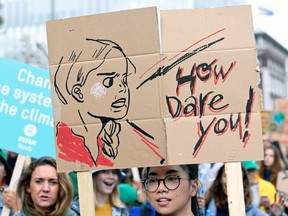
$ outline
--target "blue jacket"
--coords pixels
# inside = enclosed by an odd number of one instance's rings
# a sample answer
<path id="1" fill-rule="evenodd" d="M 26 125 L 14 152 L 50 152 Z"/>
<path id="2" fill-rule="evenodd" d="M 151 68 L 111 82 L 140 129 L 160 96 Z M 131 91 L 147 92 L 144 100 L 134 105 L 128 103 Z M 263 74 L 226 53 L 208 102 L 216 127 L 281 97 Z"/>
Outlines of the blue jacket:
<path id="1" fill-rule="evenodd" d="M 139 207 L 140 206 L 134 207 L 133 207 L 130 209 L 129 216 L 142 216 L 141 213 L 142 212 L 140 211 L 145 212 L 145 216 L 154 216 L 156 215 L 156 211 L 153 208 L 149 202 L 145 202 L 147 203 L 143 206 Z"/>

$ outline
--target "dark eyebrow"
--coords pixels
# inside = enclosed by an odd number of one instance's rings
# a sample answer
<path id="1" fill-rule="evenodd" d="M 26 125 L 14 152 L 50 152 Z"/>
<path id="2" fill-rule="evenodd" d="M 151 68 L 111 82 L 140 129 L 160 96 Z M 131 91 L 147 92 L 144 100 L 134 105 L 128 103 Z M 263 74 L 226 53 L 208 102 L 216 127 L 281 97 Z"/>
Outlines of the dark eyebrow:
<path id="1" fill-rule="evenodd" d="M 98 73 L 97 76 L 108 76 L 106 75 L 110 76 L 115 75 L 116 72 L 108 72 L 104 73 Z"/>
<path id="2" fill-rule="evenodd" d="M 177 170 L 169 170 L 165 173 L 169 174 L 173 174 L 178 173 L 181 171 Z"/>
<path id="3" fill-rule="evenodd" d="M 32 179 L 36 180 L 43 180 L 43 178 L 41 177 L 36 177 Z"/>
<path id="4" fill-rule="evenodd" d="M 166 171 L 167 176 L 168 175 L 172 174 L 176 174 L 180 172 L 179 170 L 170 170 Z M 148 176 L 155 176 L 158 174 L 155 172 L 152 172 L 148 173 Z"/>

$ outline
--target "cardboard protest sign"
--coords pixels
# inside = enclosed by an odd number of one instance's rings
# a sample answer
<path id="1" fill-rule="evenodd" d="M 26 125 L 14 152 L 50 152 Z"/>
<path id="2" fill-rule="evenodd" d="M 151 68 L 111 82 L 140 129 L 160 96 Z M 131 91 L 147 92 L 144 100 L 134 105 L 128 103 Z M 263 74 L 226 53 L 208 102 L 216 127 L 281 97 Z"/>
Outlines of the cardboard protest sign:
<path id="1" fill-rule="evenodd" d="M 281 144 L 288 144 L 288 108 L 288 100 L 286 99 L 277 99 L 275 102 L 275 110 L 282 114 L 282 118 L 280 118 L 284 121 L 283 126 L 284 127 L 282 132 L 277 133 L 273 133 L 272 136 L 272 137 L 274 140 L 278 140 Z"/>
<path id="2" fill-rule="evenodd" d="M 262 131 L 263 134 L 280 133 L 284 133 L 285 121 L 286 116 L 284 112 L 280 111 L 266 111 L 266 110 L 261 112 Z"/>
<path id="3" fill-rule="evenodd" d="M 117 168 L 151 166 L 174 164 L 238 161 L 251 159 L 260 160 L 263 156 L 262 144 L 260 91 L 258 87 L 259 73 L 257 66 L 251 11 L 250 6 L 240 6 L 212 9 L 160 11 L 160 31 L 158 25 L 156 7 L 87 16 L 47 22 L 48 46 L 53 105 L 53 109 L 58 167 L 59 171 L 84 170 L 112 167 Z"/>
<path id="4" fill-rule="evenodd" d="M 285 196 L 288 196 L 288 172 L 287 170 L 283 170 L 285 171 L 282 171 L 278 173 L 276 186 L 277 190 L 278 191 L 287 195 Z"/>
<path id="5" fill-rule="evenodd" d="M 53 130 L 52 103 L 51 97 L 49 73 L 48 70 L 33 67 L 29 65 L 4 58 L 0 58 L 0 71 L 1 75 L 0 86 L 0 125 L 1 137 L 0 148 L 36 158 L 46 155 L 56 158 Z"/>

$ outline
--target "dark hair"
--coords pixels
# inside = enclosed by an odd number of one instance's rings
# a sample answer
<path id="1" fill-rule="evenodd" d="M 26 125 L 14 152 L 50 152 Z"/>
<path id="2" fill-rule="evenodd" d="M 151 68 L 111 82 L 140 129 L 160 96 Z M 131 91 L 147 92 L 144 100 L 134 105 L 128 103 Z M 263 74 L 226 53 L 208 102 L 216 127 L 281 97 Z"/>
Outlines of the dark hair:
<path id="1" fill-rule="evenodd" d="M 271 167 L 266 167 L 265 163 L 264 165 L 264 160 L 262 160 L 260 164 L 259 175 L 261 178 L 265 179 L 265 170 L 267 169 L 271 170 L 270 179 L 269 181 L 275 186 L 276 186 L 278 173 L 279 172 L 283 169 L 281 163 L 280 151 L 273 145 L 269 146 L 268 145 L 265 149 L 264 147 L 264 154 L 267 149 L 271 149 L 273 151 L 274 155 L 274 161 Z"/>
<path id="2" fill-rule="evenodd" d="M 205 195 L 205 202 L 207 207 L 212 199 L 216 200 L 215 201 L 216 207 L 219 209 L 223 209 L 228 208 L 228 200 L 227 195 L 224 191 L 221 182 L 222 177 L 225 170 L 225 166 L 223 165 L 219 170 L 215 179 L 211 186 Z M 241 167 L 242 171 L 244 196 L 245 205 L 246 207 L 250 205 L 252 201 L 252 193 L 250 189 L 249 181 L 246 169 L 242 165 Z"/>
<path id="3" fill-rule="evenodd" d="M 280 157 L 283 163 L 284 168 L 287 169 L 288 169 L 288 162 L 287 164 L 285 157 L 287 156 L 284 156 L 281 150 L 280 144 L 279 141 L 274 141 L 270 144 L 273 146 L 278 150 L 279 154 Z M 285 145 L 284 143 L 283 145 Z"/>
<path id="4" fill-rule="evenodd" d="M 55 159 L 48 157 L 42 157 L 37 159 L 30 163 L 30 165 L 26 168 L 19 181 L 16 192 L 21 199 L 23 206 L 22 208 L 24 213 L 28 215 L 28 214 L 37 215 L 41 215 L 35 208 L 34 203 L 31 197 L 31 194 L 26 191 L 30 184 L 32 175 L 37 167 L 47 165 L 51 166 L 57 170 L 56 163 Z M 51 207 L 50 211 L 45 215 L 62 215 L 69 207 L 72 201 L 73 197 L 73 189 L 72 184 L 69 177 L 67 173 L 57 173 L 58 178 L 59 190 L 58 198 L 55 204 Z"/>
<path id="5" fill-rule="evenodd" d="M 198 165 L 196 164 L 188 164 L 184 165 L 179 165 L 183 170 L 187 172 L 188 176 L 190 179 L 191 180 L 198 180 Z M 191 206 L 191 210 L 194 215 L 198 215 L 199 209 L 198 201 L 197 199 L 197 195 L 196 195 L 192 197 Z M 143 179 L 148 178 L 148 175 L 150 167 L 146 167 L 148 168 L 144 168 L 142 172 L 142 177 Z M 157 213 L 156 212 L 156 216 L 158 216 L 161 214 Z"/>

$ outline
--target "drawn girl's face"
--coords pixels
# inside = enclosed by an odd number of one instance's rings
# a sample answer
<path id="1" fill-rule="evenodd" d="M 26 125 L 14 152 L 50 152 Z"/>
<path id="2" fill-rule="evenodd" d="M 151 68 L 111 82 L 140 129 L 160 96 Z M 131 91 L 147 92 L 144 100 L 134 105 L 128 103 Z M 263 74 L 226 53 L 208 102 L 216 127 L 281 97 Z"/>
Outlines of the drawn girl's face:
<path id="1" fill-rule="evenodd" d="M 100 67 L 89 73 L 85 86 L 84 94 L 85 102 L 84 109 L 86 109 L 88 114 L 93 117 L 100 118 L 121 119 L 127 114 L 129 106 L 130 100 L 130 94 L 127 82 L 127 61 L 125 57 L 121 54 L 122 57 L 115 59 L 108 59 L 110 54 L 113 52 L 121 52 L 118 50 L 112 49 Z"/>
<path id="2" fill-rule="evenodd" d="M 162 215 L 192 215 L 191 206 L 191 202 L 192 196 L 196 195 L 197 186 L 193 186 L 193 185 L 189 179 L 187 172 L 180 166 L 166 166 L 162 167 L 150 167 L 148 174 L 148 178 L 153 178 L 162 179 L 166 178 L 167 184 L 171 182 L 174 178 L 170 178 L 166 176 L 176 176 L 181 177 L 179 187 L 173 190 L 169 190 L 164 184 L 162 180 L 159 185 L 156 191 L 152 192 L 147 192 L 149 201 L 155 210 Z"/>

